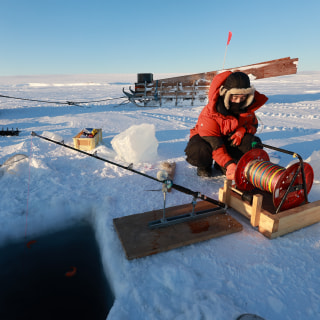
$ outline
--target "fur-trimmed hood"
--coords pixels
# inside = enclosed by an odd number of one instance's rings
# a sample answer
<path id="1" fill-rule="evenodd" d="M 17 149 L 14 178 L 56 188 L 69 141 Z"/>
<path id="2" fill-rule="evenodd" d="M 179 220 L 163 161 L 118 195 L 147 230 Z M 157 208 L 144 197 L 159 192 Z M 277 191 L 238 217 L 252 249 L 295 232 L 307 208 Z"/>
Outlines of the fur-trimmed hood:
<path id="1" fill-rule="evenodd" d="M 215 76 L 212 81 L 208 94 L 208 103 L 205 107 L 208 113 L 213 113 L 217 112 L 216 108 L 216 104 L 218 100 L 220 95 L 220 91 L 224 91 L 225 88 L 231 94 L 243 94 L 241 93 L 231 93 L 233 92 L 237 92 L 241 91 L 248 90 L 250 97 L 248 96 L 246 103 L 244 107 L 251 111 L 255 111 L 265 104 L 268 99 L 266 96 L 260 93 L 251 86 L 248 88 L 230 88 L 227 80 L 233 73 L 230 71 L 225 71 Z M 226 98 L 224 95 L 224 100 Z M 239 91 L 236 89 L 240 89 Z M 226 91 L 224 94 L 226 95 Z M 225 100 L 224 103 L 225 105 Z"/>
<path id="2" fill-rule="evenodd" d="M 224 83 L 219 90 L 219 94 L 224 97 L 224 102 L 226 109 L 230 109 L 230 103 L 229 105 L 231 95 L 241 95 L 239 94 L 247 95 L 247 97 L 243 104 L 241 108 L 244 109 L 250 105 L 251 105 L 254 99 L 254 94 L 255 90 L 253 86 L 251 86 L 249 76 L 242 72 L 234 72 L 229 74 Z"/>
<path id="3" fill-rule="evenodd" d="M 224 104 L 227 110 L 228 109 L 230 108 L 230 103 L 229 105 L 231 95 L 247 95 L 247 97 L 241 107 L 243 109 L 251 105 L 254 99 L 254 94 L 255 90 L 253 86 L 251 86 L 248 88 L 235 88 L 227 89 L 226 87 L 222 86 L 221 86 L 219 90 L 219 92 L 220 96 L 224 97 Z"/>

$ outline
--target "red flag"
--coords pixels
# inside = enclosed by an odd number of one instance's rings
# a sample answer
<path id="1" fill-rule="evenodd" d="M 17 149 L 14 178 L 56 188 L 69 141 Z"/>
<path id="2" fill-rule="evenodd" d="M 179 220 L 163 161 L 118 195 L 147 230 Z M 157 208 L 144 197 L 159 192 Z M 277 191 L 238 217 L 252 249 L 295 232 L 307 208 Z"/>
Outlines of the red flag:
<path id="1" fill-rule="evenodd" d="M 229 31 L 228 37 L 227 46 L 228 46 L 231 40 L 232 36 L 232 32 Z"/>

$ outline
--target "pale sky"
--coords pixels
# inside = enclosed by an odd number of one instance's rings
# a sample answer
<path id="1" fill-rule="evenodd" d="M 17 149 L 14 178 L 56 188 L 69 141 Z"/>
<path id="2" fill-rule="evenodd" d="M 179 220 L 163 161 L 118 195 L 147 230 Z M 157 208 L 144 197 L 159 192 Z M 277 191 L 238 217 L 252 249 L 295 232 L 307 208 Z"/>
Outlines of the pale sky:
<path id="1" fill-rule="evenodd" d="M 233 35 L 227 50 L 225 68 L 237 67 L 285 57 L 299 58 L 298 71 L 320 71 L 320 53 L 320 0 L 265 0 L 229 0 L 225 1 L 205 0 L 129 0 L 0 0 L 1 16 L 0 20 L 1 40 L 0 63 L 0 76 L 15 75 L 56 74 L 138 73 L 197 73 L 222 69 L 229 30 Z"/>

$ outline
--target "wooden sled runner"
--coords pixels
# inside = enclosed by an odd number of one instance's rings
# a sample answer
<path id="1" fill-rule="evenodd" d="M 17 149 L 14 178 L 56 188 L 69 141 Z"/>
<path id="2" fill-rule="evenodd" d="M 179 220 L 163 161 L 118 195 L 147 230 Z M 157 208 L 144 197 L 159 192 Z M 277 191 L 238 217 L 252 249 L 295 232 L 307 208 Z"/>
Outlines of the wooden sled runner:
<path id="1" fill-rule="evenodd" d="M 222 71 L 207 72 L 163 79 L 153 80 L 153 74 L 138 74 L 138 78 L 133 91 L 129 86 L 129 92 L 123 89 L 124 94 L 127 96 L 129 101 L 140 107 L 146 107 L 177 106 L 185 106 L 204 105 L 207 101 L 207 96 L 211 82 L 214 76 Z M 245 73 L 256 79 L 262 79 L 272 77 L 294 74 L 297 72 L 297 68 L 298 58 L 294 58 L 286 57 L 287 58 L 278 59 L 250 65 L 223 70 L 229 70 L 233 72 L 240 71 Z"/>

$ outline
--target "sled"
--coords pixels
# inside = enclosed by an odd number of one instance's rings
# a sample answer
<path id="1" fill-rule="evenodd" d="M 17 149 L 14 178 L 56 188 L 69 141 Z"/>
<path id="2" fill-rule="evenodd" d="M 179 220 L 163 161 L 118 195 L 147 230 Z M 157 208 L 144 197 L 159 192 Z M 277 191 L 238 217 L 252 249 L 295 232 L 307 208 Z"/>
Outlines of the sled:
<path id="1" fill-rule="evenodd" d="M 137 75 L 137 81 L 133 90 L 129 86 L 129 91 L 125 91 L 123 87 L 123 92 L 130 102 L 134 103 L 137 107 L 149 107 L 174 106 L 190 106 L 203 105 L 207 103 L 207 97 L 212 79 L 218 74 L 228 70 L 233 72 L 240 71 L 245 73 L 255 80 L 292 74 L 296 74 L 297 68 L 298 58 L 294 58 L 286 57 L 287 58 L 278 59 L 250 65 L 234 68 L 224 70 L 207 72 L 187 75 L 176 77 L 153 80 L 153 73 L 141 73 Z"/>
<path id="2" fill-rule="evenodd" d="M 20 131 L 19 131 L 17 127 L 15 131 L 13 128 L 10 130 L 7 128 L 6 130 L 2 128 L 2 130 L 0 130 L 0 136 L 19 136 Z"/>

